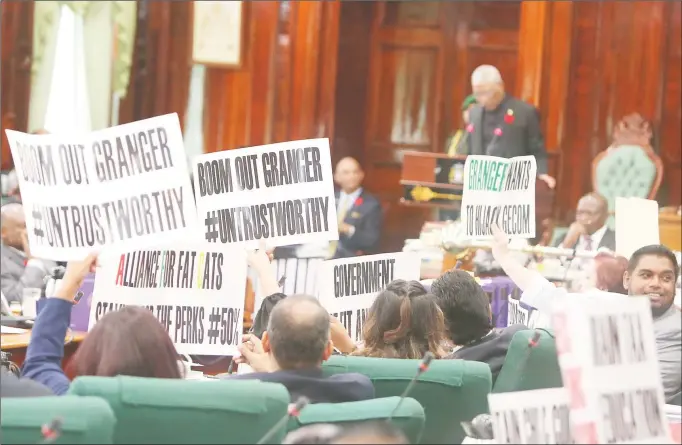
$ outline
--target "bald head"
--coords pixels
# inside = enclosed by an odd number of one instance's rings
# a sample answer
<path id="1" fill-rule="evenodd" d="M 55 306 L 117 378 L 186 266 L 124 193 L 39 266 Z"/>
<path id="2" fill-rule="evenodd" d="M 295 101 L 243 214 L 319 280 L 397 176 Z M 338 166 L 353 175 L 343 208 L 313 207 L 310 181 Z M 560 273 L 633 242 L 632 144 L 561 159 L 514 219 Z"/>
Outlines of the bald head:
<path id="1" fill-rule="evenodd" d="M 364 173 L 360 165 L 357 160 L 351 157 L 345 157 L 338 162 L 335 170 L 334 179 L 337 184 L 345 193 L 350 194 L 357 190 L 361 185 L 364 178 Z"/>
<path id="2" fill-rule="evenodd" d="M 330 338 L 330 325 L 329 314 L 320 304 L 316 298 L 304 295 L 294 295 L 281 300 L 274 308 L 270 316 L 267 333 L 267 340 L 272 354 L 280 368 L 286 370 L 317 367 L 331 354 L 332 348 Z"/>
<path id="3" fill-rule="evenodd" d="M 23 238 L 26 227 L 25 217 L 22 204 L 16 203 L 9 203 L 0 207 L 0 218 L 1 230 L 0 230 L 2 241 L 5 245 L 21 250 L 23 250 Z"/>
<path id="4" fill-rule="evenodd" d="M 595 192 L 592 192 L 585 195 L 579 200 L 576 211 L 576 221 L 584 227 L 587 234 L 591 235 L 604 226 L 608 217 L 608 201 L 601 195 Z"/>
<path id="5" fill-rule="evenodd" d="M 471 76 L 473 94 L 479 104 L 487 109 L 491 110 L 497 107 L 504 97 L 504 85 L 502 77 L 498 69 L 491 65 L 481 65 L 474 70 Z"/>

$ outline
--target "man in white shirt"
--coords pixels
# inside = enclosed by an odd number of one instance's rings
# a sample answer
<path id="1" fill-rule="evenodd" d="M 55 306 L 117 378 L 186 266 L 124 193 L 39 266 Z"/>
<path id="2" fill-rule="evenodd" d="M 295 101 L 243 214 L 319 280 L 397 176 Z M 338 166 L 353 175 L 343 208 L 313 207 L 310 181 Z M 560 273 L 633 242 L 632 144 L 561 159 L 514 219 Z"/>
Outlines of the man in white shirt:
<path id="1" fill-rule="evenodd" d="M 0 283 L 2 292 L 9 302 L 21 302 L 23 297 L 23 289 L 28 288 L 42 289 L 44 285 L 44 279 L 57 264 L 53 262 L 41 260 L 33 257 L 30 251 L 26 229 L 26 224 L 23 206 L 17 203 L 5 204 L 0 208 L 1 222 L 1 237 L 0 252 L 1 268 Z"/>
<path id="2" fill-rule="evenodd" d="M 590 251 L 595 251 L 601 248 L 607 249 L 611 251 L 615 251 L 615 232 L 606 226 L 606 222 L 608 218 L 608 203 L 605 198 L 596 192 L 592 192 L 584 196 L 579 200 L 576 211 L 576 221 L 570 226 L 566 235 L 558 240 L 558 246 L 563 248 Z"/>
<path id="3" fill-rule="evenodd" d="M 339 161 L 335 170 L 334 179 L 339 188 L 336 194 L 337 214 L 339 233 L 339 241 L 330 243 L 329 255 L 333 258 L 343 258 L 371 254 L 378 248 L 383 217 L 380 202 L 372 195 L 363 190 L 361 185 L 364 178 L 364 173 L 358 162 L 349 156 Z"/>

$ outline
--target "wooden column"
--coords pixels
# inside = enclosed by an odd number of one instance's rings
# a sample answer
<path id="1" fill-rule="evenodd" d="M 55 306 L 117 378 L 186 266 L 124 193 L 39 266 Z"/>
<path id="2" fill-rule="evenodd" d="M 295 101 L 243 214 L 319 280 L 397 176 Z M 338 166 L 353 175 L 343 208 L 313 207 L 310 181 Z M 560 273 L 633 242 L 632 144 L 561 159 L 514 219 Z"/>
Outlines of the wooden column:
<path id="1" fill-rule="evenodd" d="M 518 97 L 539 107 L 540 103 L 542 84 L 544 53 L 550 20 L 549 14 L 550 10 L 550 3 L 542 1 L 536 2 L 522 2 L 519 32 L 518 60 L 515 90 Z"/>

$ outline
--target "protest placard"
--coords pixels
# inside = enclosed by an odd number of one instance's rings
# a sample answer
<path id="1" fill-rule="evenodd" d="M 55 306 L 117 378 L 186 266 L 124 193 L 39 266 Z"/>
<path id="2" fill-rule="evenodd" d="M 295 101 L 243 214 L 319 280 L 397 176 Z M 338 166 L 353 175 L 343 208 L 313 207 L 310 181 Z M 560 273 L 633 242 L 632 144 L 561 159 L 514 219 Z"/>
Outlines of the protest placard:
<path id="1" fill-rule="evenodd" d="M 530 315 L 533 310 L 529 310 L 522 306 L 518 300 L 509 297 L 508 302 L 508 312 L 507 325 L 510 326 L 518 324 L 522 324 L 529 327 Z"/>
<path id="2" fill-rule="evenodd" d="M 396 279 L 411 280 L 419 280 L 421 259 L 415 252 L 402 252 L 396 253 L 364 256 L 325 261 L 318 266 L 318 297 L 321 304 L 345 326 L 354 342 L 360 342 L 362 335 L 362 327 L 368 311 L 379 292 L 383 290 L 387 284 Z"/>
<path id="3" fill-rule="evenodd" d="M 329 143 L 327 139 L 312 139 L 223 151 L 197 156 L 193 161 L 197 213 L 205 224 L 205 238 L 208 242 L 226 244 L 244 244 L 250 247 L 257 247 L 259 240 L 265 240 L 270 247 L 338 240 L 338 231 Z"/>
<path id="4" fill-rule="evenodd" d="M 167 330 L 179 353 L 184 354 L 217 355 L 234 355 L 241 341 L 247 268 L 246 255 L 243 249 L 228 247 L 219 248 L 204 242 L 195 243 L 183 241 L 164 245 L 168 248 L 132 251 L 106 255 L 96 275 L 94 293 L 92 300 L 89 326 L 90 330 L 107 313 L 128 305 L 147 307 Z"/>
<path id="5" fill-rule="evenodd" d="M 195 227 L 196 216 L 182 136 L 177 115 L 170 114 L 84 134 L 68 136 L 60 135 L 32 135 L 6 130 L 21 190 L 31 254 L 36 257 L 55 260 L 68 260 L 81 259 L 91 252 L 105 246 L 117 245 L 124 249 L 141 247 L 139 243 L 150 244 L 159 243 Z"/>
<path id="6" fill-rule="evenodd" d="M 564 387 L 494 394 L 487 395 L 492 419 L 494 439 L 497 444 L 574 444 L 570 421 L 569 396 Z"/>
<path id="7" fill-rule="evenodd" d="M 535 186 L 537 171 L 535 156 L 521 156 L 508 159 L 490 156 L 471 155 L 466 158 L 461 214 L 465 236 L 469 239 L 480 239 L 493 238 L 490 229 L 493 222 L 497 223 L 502 230 L 511 237 L 526 238 L 534 238 L 536 233 L 535 222 Z"/>
<path id="8" fill-rule="evenodd" d="M 570 294 L 557 303 L 552 314 L 552 325 L 556 334 L 557 348 L 564 386 L 568 390 L 574 436 L 578 444 L 618 444 L 671 443 L 670 432 L 665 414 L 665 403 L 658 363 L 650 303 L 647 297 L 625 297 L 616 304 L 610 299 L 597 292 L 590 296 L 591 304 L 584 305 L 585 299 L 575 298 Z"/>

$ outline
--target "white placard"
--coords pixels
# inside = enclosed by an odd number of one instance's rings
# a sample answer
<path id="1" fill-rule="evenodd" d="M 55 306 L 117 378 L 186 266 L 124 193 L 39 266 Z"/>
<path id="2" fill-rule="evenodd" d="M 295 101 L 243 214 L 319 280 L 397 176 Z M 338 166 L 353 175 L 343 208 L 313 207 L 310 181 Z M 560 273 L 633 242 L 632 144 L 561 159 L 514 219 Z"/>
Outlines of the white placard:
<path id="1" fill-rule="evenodd" d="M 257 247 L 259 240 L 265 240 L 269 247 L 338 240 L 338 231 L 332 169 L 328 139 L 310 139 L 199 155 L 193 161 L 196 201 L 199 218 L 203 221 L 205 238 L 208 242 L 226 244 L 243 244 L 249 247 Z"/>
<path id="2" fill-rule="evenodd" d="M 31 253 L 36 257 L 60 261 L 77 260 L 102 247 L 115 245 L 122 249 L 132 249 L 163 242 L 196 228 L 196 216 L 180 125 L 176 114 L 170 114 L 80 135 L 32 135 L 6 130 L 21 189 Z"/>
<path id="3" fill-rule="evenodd" d="M 530 311 L 522 306 L 518 300 L 508 297 L 508 309 L 507 326 L 510 326 L 518 324 L 522 324 L 528 326 L 530 318 Z"/>
<path id="4" fill-rule="evenodd" d="M 197 243 L 182 241 L 169 244 L 170 249 L 160 248 L 156 250 L 133 251 L 117 254 L 107 255 L 96 275 L 89 323 L 90 329 L 107 313 L 127 305 L 143 306 L 149 308 L 165 328 L 180 354 L 219 355 L 232 355 L 236 353 L 242 335 L 247 266 L 245 250 L 237 248 L 218 248 L 202 241 Z"/>
<path id="5" fill-rule="evenodd" d="M 569 396 L 564 387 L 537 390 L 492 394 L 487 395 L 492 419 L 494 436 L 496 444 L 571 444 L 575 443 L 572 436 L 570 419 Z"/>
<path id="6" fill-rule="evenodd" d="M 373 303 L 378 293 L 384 289 L 387 284 L 396 279 L 411 280 L 419 280 L 421 260 L 418 254 L 411 252 L 394 253 L 364 256 L 325 261 L 318 266 L 318 296 L 320 303 L 346 327 L 353 341 L 360 342 L 362 334 L 362 327 L 367 311 Z"/>
<path id="7" fill-rule="evenodd" d="M 503 231 L 511 237 L 532 238 L 536 237 L 535 216 L 535 187 L 537 172 L 536 160 L 534 156 L 522 156 L 509 159 L 491 156 L 471 155 L 466 158 L 461 217 L 464 228 L 465 239 L 492 239 L 490 228 L 493 221 L 497 223 Z"/>
<path id="8" fill-rule="evenodd" d="M 636 250 L 644 246 L 656 244 L 660 244 L 659 219 L 659 207 L 657 201 L 638 198 L 627 198 L 617 197 L 615 207 L 616 229 L 615 227 L 616 245 L 616 252 L 624 257 L 629 259 Z"/>
<path id="9" fill-rule="evenodd" d="M 556 336 L 557 348 L 564 386 L 568 391 L 570 403 L 574 437 L 578 443 L 597 444 L 617 443 L 622 444 L 671 443 L 669 426 L 665 414 L 665 401 L 659 371 L 650 303 L 647 297 L 630 297 L 614 303 L 611 299 L 596 292 L 590 298 L 591 304 L 585 306 L 583 298 L 562 298 L 552 314 L 552 323 Z"/>

